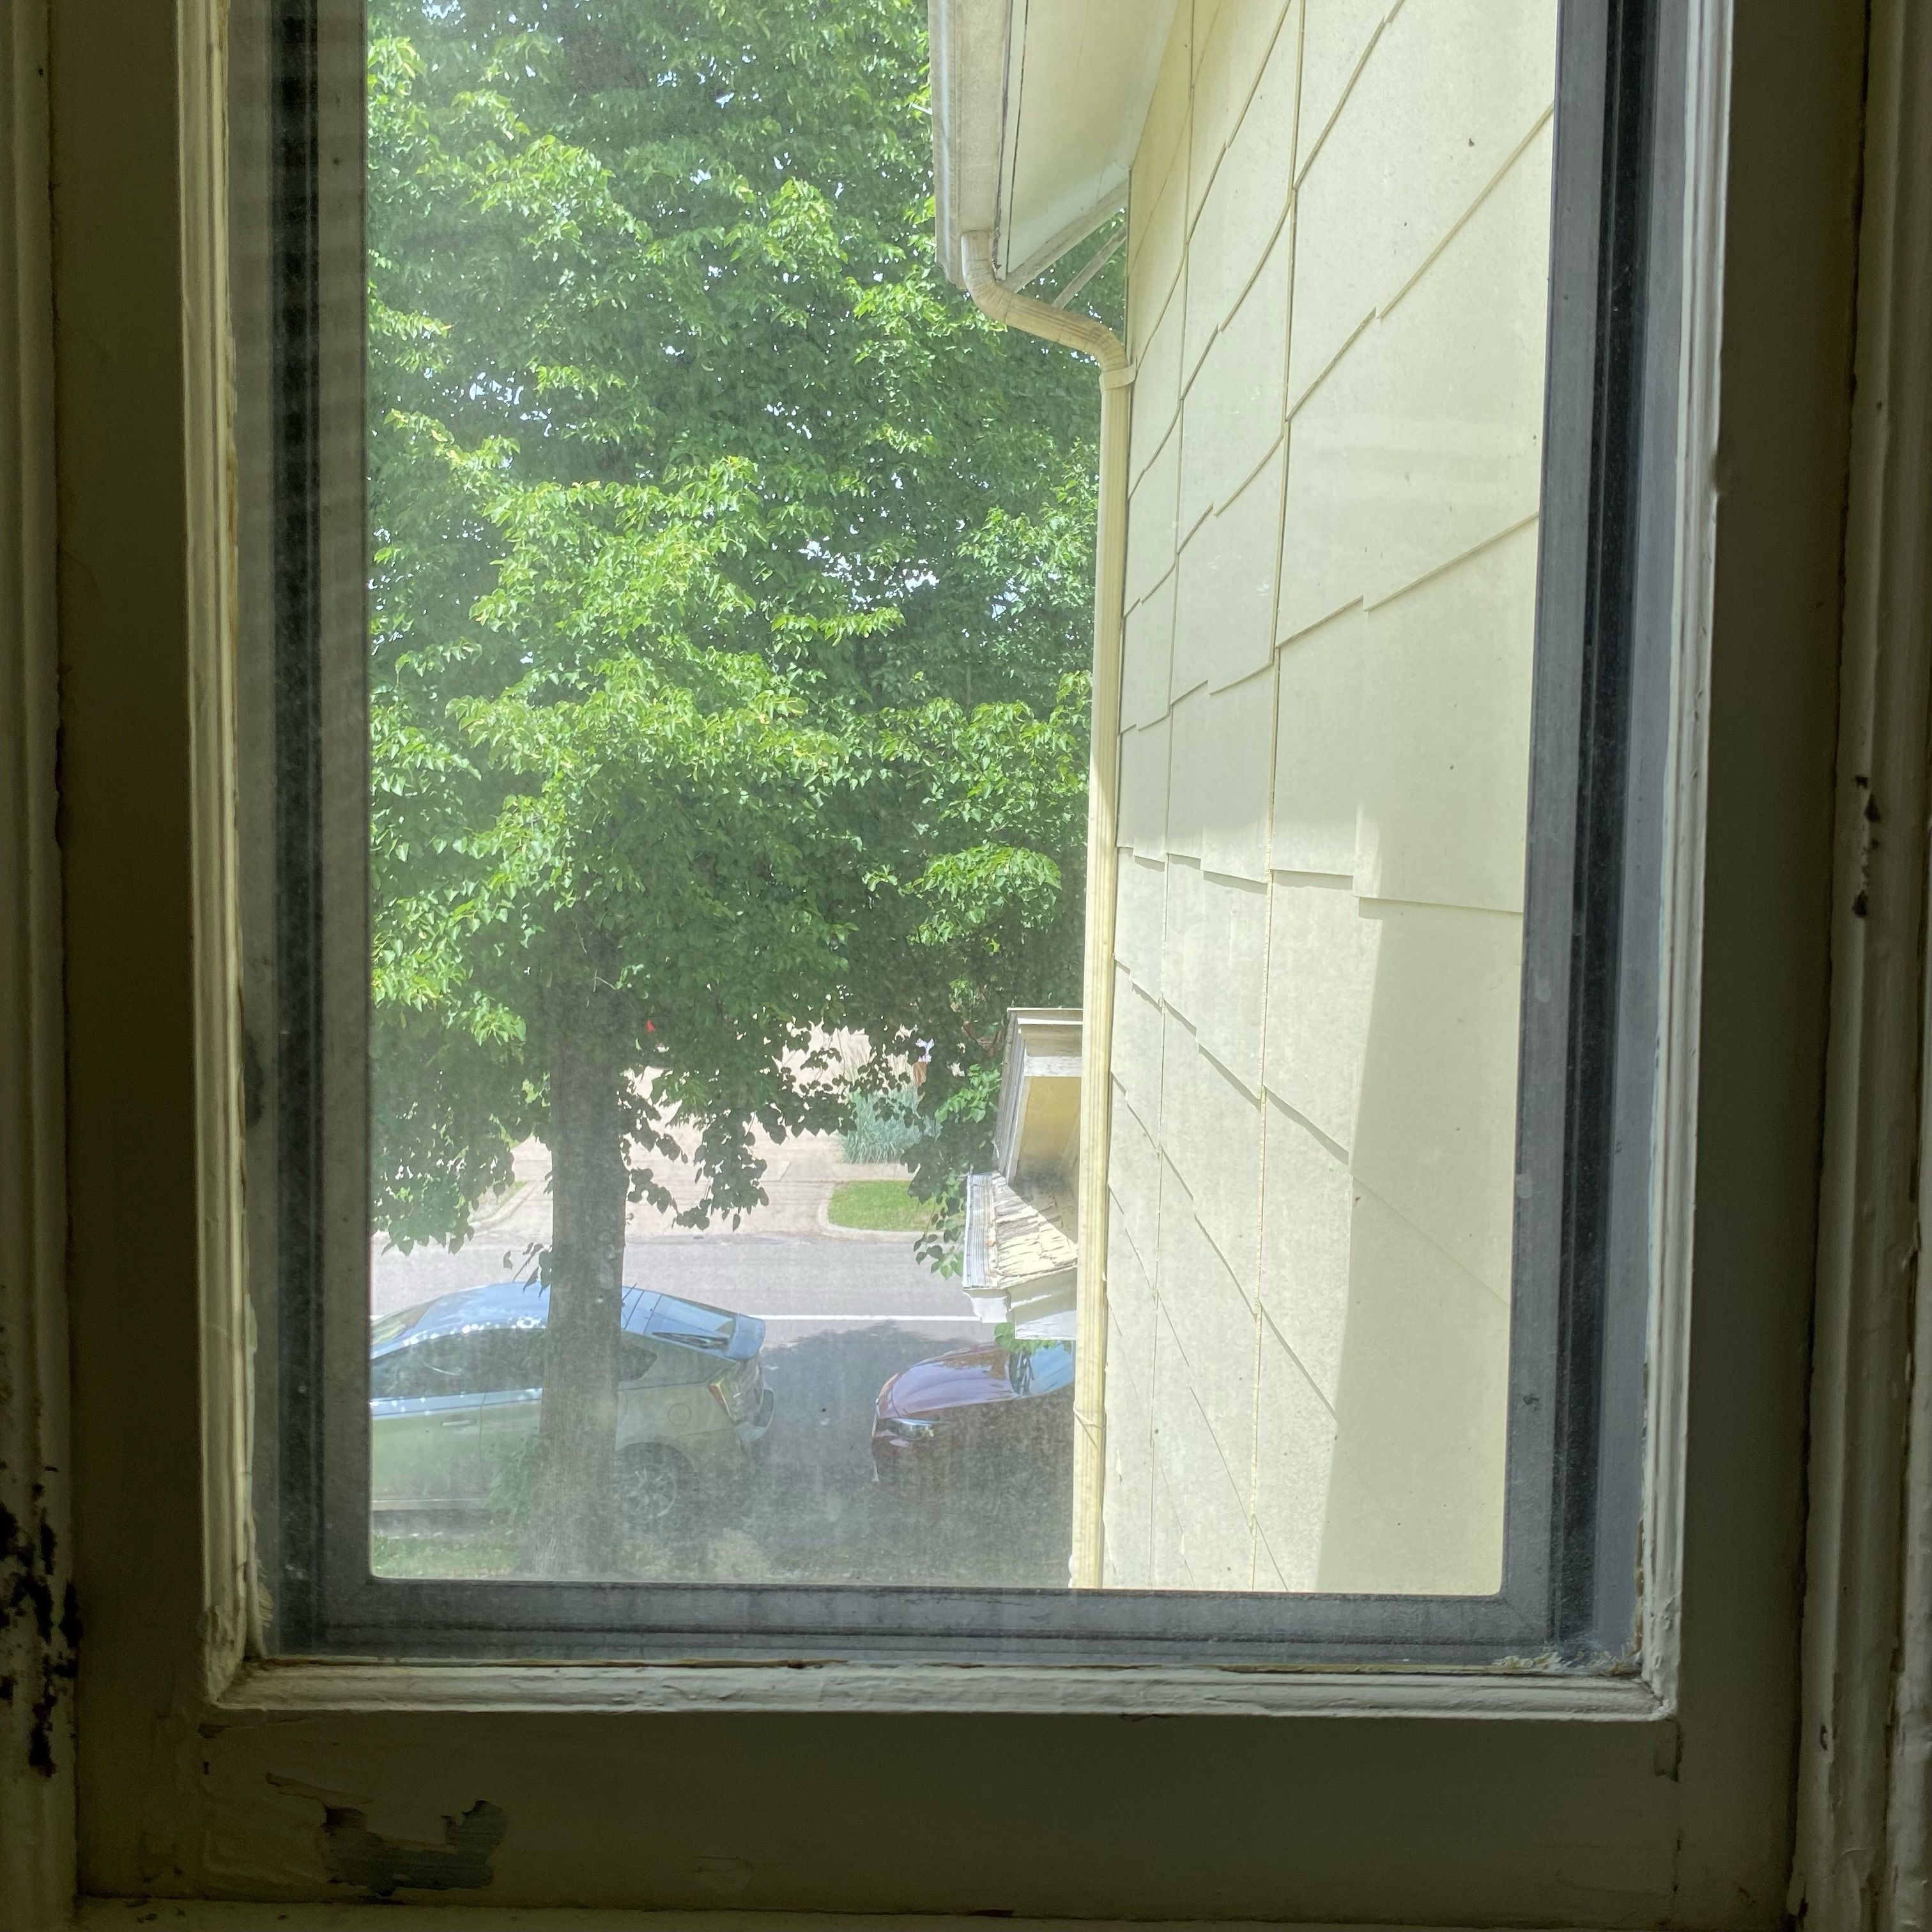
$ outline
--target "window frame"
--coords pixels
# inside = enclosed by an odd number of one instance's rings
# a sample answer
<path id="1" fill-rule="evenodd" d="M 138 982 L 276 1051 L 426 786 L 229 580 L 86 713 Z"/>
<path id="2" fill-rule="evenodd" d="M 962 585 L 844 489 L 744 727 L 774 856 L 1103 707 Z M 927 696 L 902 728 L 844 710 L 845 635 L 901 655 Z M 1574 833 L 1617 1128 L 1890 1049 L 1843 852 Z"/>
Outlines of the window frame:
<path id="1" fill-rule="evenodd" d="M 368 934 L 362 364 L 362 238 L 359 8 L 345 0 L 278 0 L 270 7 L 269 246 L 242 336 L 244 378 L 259 361 L 266 451 L 242 443 L 246 494 L 267 498 L 268 527 L 244 551 L 243 782 L 250 815 L 274 828 L 245 907 L 258 932 L 243 1009 L 261 1095 L 248 1155 L 266 1210 L 254 1218 L 258 1332 L 273 1337 L 260 1413 L 278 1438 L 256 1490 L 276 1615 L 270 1640 L 284 1653 L 502 1656 L 521 1647 L 572 1658 L 779 1660 L 794 1655 L 1162 1668 L 1490 1670 L 1533 1657 L 1548 1668 L 1642 1678 L 1670 1628 L 1639 1603 L 1638 1576 L 1667 1590 L 1668 1551 L 1643 1546 L 1642 1502 L 1664 1474 L 1643 1468 L 1646 1404 L 1666 1396 L 1644 1370 L 1646 1310 L 1681 1292 L 1660 1273 L 1652 1156 L 1675 1097 L 1660 1082 L 1658 977 L 1684 941 L 1669 922 L 1665 824 L 1696 806 L 1672 707 L 1687 666 L 1669 616 L 1676 568 L 1685 14 L 1649 0 L 1562 0 L 1534 706 L 1503 1581 L 1491 1598 L 404 1580 L 370 1575 L 364 1304 L 368 1007 L 358 993 Z M 1112 932 L 1102 932 L 1088 970 L 1111 980 Z M 247 662 L 273 638 L 273 672 Z"/>
<path id="2" fill-rule="evenodd" d="M 1828 769 L 1862 22 L 1853 10 L 1706 0 L 1699 10 L 1687 388 L 1694 478 L 1682 622 L 1714 661 L 1695 699 L 1708 726 L 1710 914 L 1698 1062 L 1686 1070 L 1700 1214 L 1673 1224 L 1695 1278 L 1683 1331 L 1664 1339 L 1688 1359 L 1672 1437 L 1689 1443 L 1676 1499 L 1652 1502 L 1688 1523 L 1679 1620 L 1684 1696 L 1640 1724 L 1522 1697 L 1476 1707 L 1461 1688 L 1376 1672 L 1316 1686 L 1300 1713 L 1128 1726 L 1083 1715 L 1080 1676 L 989 1725 L 934 1711 L 882 1722 L 820 1706 L 770 1720 L 731 1708 L 748 1672 L 271 1663 L 250 1645 L 257 1615 L 248 1568 L 247 1309 L 237 1266 L 243 1078 L 224 534 L 250 506 L 235 502 L 225 460 L 222 39 L 213 8 L 122 6 L 116 59 L 99 59 L 99 20 L 54 10 L 56 352 L 69 1238 L 64 1288 L 58 1259 L 0 1296 L 53 1314 L 70 1309 L 74 1330 L 71 1541 L 88 1624 L 78 1718 L 85 1778 L 78 1797 L 85 1918 L 130 1923 L 151 1907 L 115 1902 L 161 1894 L 178 1924 L 235 1923 L 207 1899 L 333 1900 L 312 1922 L 356 1924 L 365 1916 L 331 1859 L 324 1801 L 364 1814 L 377 1843 L 438 1842 L 441 1816 L 497 1802 L 513 1821 L 490 1891 L 460 1895 L 501 1904 L 1600 1923 L 1775 1923 L 1789 1855 L 1802 1412 L 1828 878 L 1818 826 Z M 1902 1396 L 1882 1380 L 1827 1380 L 1819 1401 L 1856 1410 L 1868 1433 L 1902 1426 Z M 1882 1549 L 1833 1545 L 1814 1587 L 1849 1600 L 1888 1570 Z M 128 1240 L 138 1230 L 148 1261 L 141 1286 L 152 1319 L 136 1362 L 127 1346 Z M 51 1836 L 8 1864 L 64 1896 L 77 1882 Z M 613 1790 L 647 1780 L 658 1831 L 611 1829 Z M 1888 1708 L 1885 1670 L 1851 1673 L 1835 1695 Z M 1836 1124 L 1832 1156 L 1855 1180 L 1867 1172 L 1858 1142 Z M 1827 1832 L 1812 1847 L 1827 1862 L 1871 1841 Z M 851 1842 L 855 1804 L 869 1820 L 862 1854 Z M 1851 1283 L 1853 1306 L 1875 1306 L 1874 1283 Z"/>

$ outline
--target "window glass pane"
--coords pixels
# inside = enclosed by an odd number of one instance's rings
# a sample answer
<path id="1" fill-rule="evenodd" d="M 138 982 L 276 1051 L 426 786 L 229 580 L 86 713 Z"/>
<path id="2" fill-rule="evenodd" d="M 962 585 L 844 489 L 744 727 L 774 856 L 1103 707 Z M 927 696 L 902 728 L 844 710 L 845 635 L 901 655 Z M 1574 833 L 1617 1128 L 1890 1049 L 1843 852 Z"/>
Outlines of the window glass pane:
<path id="1" fill-rule="evenodd" d="M 1029 1520 L 1072 1484 L 1081 901 L 1098 397 L 1075 357 L 980 318 L 932 261 L 922 9 L 675 4 L 458 8 L 388 0 L 372 14 L 369 203 L 376 1312 L 457 1281 L 465 1331 L 409 1349 L 412 1393 L 542 1387 L 538 1413 L 482 1447 L 534 1462 L 495 1539 L 529 1572 L 680 1578 L 998 1581 L 1004 1542 L 1039 1545 L 1043 1582 L 1066 1581 L 1072 1525 Z M 1518 1027 L 1554 80 L 1553 4 L 1512 4 L 1475 34 L 1418 4 L 1369 46 L 1346 18 L 1235 0 L 1198 49 L 1180 9 L 1135 162 L 1129 246 L 1077 298 L 1140 352 L 1132 405 L 1105 1411 L 1104 1582 L 1146 1588 L 1491 1594 L 1502 1582 Z M 662 1344 L 662 1372 L 614 1399 L 631 1334 Z M 948 1510 L 994 1525 L 944 1557 L 928 1547 Z M 990 1222 L 962 1287 L 968 1180 Z M 1078 87 L 1041 41 L 1039 86 Z"/>
<path id="2" fill-rule="evenodd" d="M 545 1310 L 531 1374 L 477 1365 L 467 1382 L 543 1391 L 535 1414 L 482 1446 L 533 1463 L 502 1520 L 455 1522 L 436 1546 L 459 1574 L 516 1546 L 520 1572 L 738 1580 L 1001 1579 L 970 1552 L 936 1561 L 930 1521 L 898 1494 L 928 1438 L 958 1439 L 947 1498 L 1006 1521 L 994 1549 L 1032 1530 L 998 1449 L 1012 1435 L 1066 1489 L 1071 1370 L 1036 1390 L 1027 1340 L 1006 1346 L 958 1285 L 966 1175 L 990 1168 L 1006 1010 L 1078 1000 L 1098 400 L 1086 364 L 980 317 L 934 264 L 923 10 L 664 4 L 452 8 L 390 2 L 370 11 L 368 196 L 375 1317 L 439 1288 L 464 1298 L 486 1364 L 532 1292 Z M 1082 310 L 1122 321 L 1124 262 L 1117 258 L 1078 293 Z M 1063 1498 L 1037 1576 L 1066 1581 Z"/>

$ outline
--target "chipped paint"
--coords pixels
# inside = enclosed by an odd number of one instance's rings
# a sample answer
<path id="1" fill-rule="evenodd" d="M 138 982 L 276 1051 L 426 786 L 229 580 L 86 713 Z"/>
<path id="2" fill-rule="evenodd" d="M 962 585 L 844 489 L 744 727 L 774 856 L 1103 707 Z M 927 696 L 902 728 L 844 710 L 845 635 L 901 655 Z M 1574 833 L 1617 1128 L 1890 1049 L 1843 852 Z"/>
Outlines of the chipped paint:
<path id="1" fill-rule="evenodd" d="M 331 1882 L 352 1886 L 373 1896 L 388 1898 L 400 1890 L 478 1890 L 490 1886 L 494 1855 L 507 1834 L 508 1820 L 502 1810 L 479 1799 L 458 1818 L 446 1819 L 442 1845 L 428 1846 L 393 1841 L 370 1829 L 363 1811 L 348 1808 L 326 1807 L 321 1838 L 326 1867 Z"/>
<path id="2" fill-rule="evenodd" d="M 494 1854 L 508 1834 L 508 1816 L 501 1808 L 479 1798 L 458 1816 L 444 1816 L 441 1844 L 388 1838 L 370 1828 L 363 1806 L 339 1801 L 341 1796 L 270 1772 L 266 1780 L 273 1788 L 317 1803 L 322 1814 L 317 1833 L 322 1868 L 331 1884 L 350 1887 L 370 1898 L 388 1900 L 399 1892 L 483 1890 L 493 1884 Z"/>
<path id="3" fill-rule="evenodd" d="M 28 1682 L 22 1682 L 20 1667 L 0 1675 L 0 1705 L 16 1708 L 26 1700 L 25 1756 L 28 1769 L 50 1780 L 56 1773 L 54 1743 L 61 1707 L 70 1693 L 76 1672 L 80 1625 L 74 1584 L 59 1576 L 58 1537 L 44 1512 L 44 1489 L 38 1484 L 32 1492 L 34 1516 L 26 1522 L 0 1504 L 0 1638 L 12 1638 L 25 1627 L 32 1626 L 32 1641 L 25 1660 Z M 21 1646 L 9 1642 L 4 1654 L 11 1659 L 21 1655 Z"/>
<path id="4" fill-rule="evenodd" d="M 48 62 L 51 9 L 30 5 L 0 14 L 0 331 L 8 346 L 0 366 L 0 875 L 7 882 L 0 927 L 0 1927 L 25 1928 L 65 1923 L 74 1885 L 74 1679 L 80 1625 L 68 1576 L 72 1546 L 67 1487 L 69 1348 L 63 1292 L 66 1242 L 59 767 L 58 618 Z"/>

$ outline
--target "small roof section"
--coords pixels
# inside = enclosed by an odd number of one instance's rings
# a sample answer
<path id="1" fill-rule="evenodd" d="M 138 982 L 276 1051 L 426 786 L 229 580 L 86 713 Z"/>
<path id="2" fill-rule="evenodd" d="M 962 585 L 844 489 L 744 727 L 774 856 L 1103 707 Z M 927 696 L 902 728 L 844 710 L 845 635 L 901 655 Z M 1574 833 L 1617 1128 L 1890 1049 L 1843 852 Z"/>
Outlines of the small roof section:
<path id="1" fill-rule="evenodd" d="M 1015 287 L 1032 280 L 1124 205 L 1131 166 L 1175 10 L 1176 0 L 929 0 L 938 258 L 949 278 L 963 286 L 959 239 L 968 233 L 993 231 L 995 274 Z"/>
<path id="2" fill-rule="evenodd" d="M 1017 1186 L 1072 1174 L 1078 1157 L 1082 1032 L 1081 1009 L 1010 1009 L 994 1138 L 995 1159 L 1000 1172 Z"/>
<path id="3" fill-rule="evenodd" d="M 1023 1199 L 1000 1174 L 979 1174 L 968 1178 L 965 1260 L 961 1282 L 980 1320 L 992 1323 L 1026 1323 L 1070 1311 L 1074 1307 L 1077 1249 L 1065 1226 L 1071 1204 L 1047 1194 Z"/>
<path id="4" fill-rule="evenodd" d="M 1081 1009 L 1010 1009 L 994 1148 L 998 1171 L 968 1176 L 962 1285 L 981 1322 L 1012 1324 L 1024 1336 L 1070 1339 L 1077 1282 L 1077 1174 L 1079 1151 L 1082 1022 Z"/>

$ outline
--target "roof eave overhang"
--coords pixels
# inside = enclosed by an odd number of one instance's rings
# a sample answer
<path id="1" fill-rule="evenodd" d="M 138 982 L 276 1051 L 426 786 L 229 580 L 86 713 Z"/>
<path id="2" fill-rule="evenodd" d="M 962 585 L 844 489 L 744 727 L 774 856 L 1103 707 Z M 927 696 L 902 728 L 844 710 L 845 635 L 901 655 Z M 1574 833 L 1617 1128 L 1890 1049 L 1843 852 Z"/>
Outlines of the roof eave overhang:
<path id="1" fill-rule="evenodd" d="M 963 287 L 960 240 L 970 232 L 992 233 L 994 273 L 1009 287 L 1024 286 L 1125 206 L 1132 160 L 1174 10 L 1174 0 L 1108 0 L 1100 10 L 1089 0 L 928 0 L 938 251 L 944 273 Z M 1090 58 L 1096 46 L 1108 58 Z"/>

